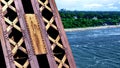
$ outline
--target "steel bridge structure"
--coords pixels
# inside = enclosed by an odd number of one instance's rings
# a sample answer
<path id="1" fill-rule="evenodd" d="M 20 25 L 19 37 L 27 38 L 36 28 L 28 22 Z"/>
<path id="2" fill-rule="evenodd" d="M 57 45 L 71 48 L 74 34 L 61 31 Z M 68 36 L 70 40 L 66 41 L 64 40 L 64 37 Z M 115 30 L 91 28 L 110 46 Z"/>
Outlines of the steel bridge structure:
<path id="1" fill-rule="evenodd" d="M 75 62 L 69 45 L 64 29 L 62 24 L 61 19 L 59 14 L 54 0 L 0 0 L 0 68 L 76 68 Z"/>

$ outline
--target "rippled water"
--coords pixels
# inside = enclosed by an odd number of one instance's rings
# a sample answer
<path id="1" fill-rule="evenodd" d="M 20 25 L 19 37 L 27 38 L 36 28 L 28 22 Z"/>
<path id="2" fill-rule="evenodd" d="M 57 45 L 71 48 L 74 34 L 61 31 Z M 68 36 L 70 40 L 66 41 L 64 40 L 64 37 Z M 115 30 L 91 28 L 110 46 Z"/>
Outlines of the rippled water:
<path id="1" fill-rule="evenodd" d="M 76 62 L 77 68 L 120 68 L 120 28 L 106 28 L 108 29 L 103 29 L 91 30 L 79 31 L 71 32 L 67 32 L 68 39 L 72 49 L 74 57 Z"/>

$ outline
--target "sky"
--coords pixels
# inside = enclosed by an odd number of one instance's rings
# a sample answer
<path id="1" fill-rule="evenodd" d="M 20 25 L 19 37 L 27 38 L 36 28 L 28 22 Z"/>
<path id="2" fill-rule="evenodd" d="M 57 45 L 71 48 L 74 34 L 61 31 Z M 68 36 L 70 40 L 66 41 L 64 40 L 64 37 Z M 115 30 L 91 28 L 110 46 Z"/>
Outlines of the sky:
<path id="1" fill-rule="evenodd" d="M 58 8 L 60 11 L 60 9 L 73 10 L 86 11 L 120 11 L 120 0 L 55 0 Z"/>

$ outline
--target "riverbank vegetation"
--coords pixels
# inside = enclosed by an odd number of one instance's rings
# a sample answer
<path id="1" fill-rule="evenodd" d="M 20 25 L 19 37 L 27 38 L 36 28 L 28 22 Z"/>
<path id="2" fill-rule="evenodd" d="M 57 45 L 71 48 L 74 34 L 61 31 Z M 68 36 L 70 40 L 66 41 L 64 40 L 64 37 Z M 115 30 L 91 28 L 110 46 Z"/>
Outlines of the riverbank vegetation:
<path id="1" fill-rule="evenodd" d="M 90 27 L 99 26 L 114 25 L 119 25 L 120 23 L 120 12 L 116 11 L 71 11 L 63 10 L 63 9 L 59 11 L 63 24 L 65 28 L 79 28 Z"/>

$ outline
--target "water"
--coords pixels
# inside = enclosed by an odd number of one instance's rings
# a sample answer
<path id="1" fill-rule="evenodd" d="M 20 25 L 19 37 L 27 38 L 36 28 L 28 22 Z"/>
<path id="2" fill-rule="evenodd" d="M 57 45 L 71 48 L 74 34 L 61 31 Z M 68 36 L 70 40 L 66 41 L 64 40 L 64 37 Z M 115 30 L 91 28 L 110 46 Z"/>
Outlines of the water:
<path id="1" fill-rule="evenodd" d="M 77 31 L 71 32 L 67 32 L 68 39 L 71 46 L 72 50 L 75 60 L 77 67 L 78 68 L 120 68 L 120 28 L 109 28 L 105 29 L 101 29 L 93 30 Z"/>

